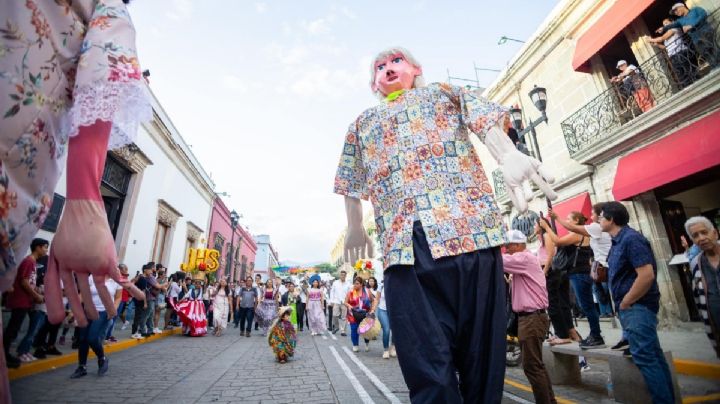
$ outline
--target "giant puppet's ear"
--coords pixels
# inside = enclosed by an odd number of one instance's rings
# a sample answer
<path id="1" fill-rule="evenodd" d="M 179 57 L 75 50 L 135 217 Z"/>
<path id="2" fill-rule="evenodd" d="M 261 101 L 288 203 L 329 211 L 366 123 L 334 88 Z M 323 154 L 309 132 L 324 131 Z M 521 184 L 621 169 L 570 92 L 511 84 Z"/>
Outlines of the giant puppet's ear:
<path id="1" fill-rule="evenodd" d="M 417 76 L 421 76 L 423 75 L 422 68 L 421 66 L 417 66 L 413 65 L 413 66 L 416 70 L 415 74 L 416 78 Z"/>

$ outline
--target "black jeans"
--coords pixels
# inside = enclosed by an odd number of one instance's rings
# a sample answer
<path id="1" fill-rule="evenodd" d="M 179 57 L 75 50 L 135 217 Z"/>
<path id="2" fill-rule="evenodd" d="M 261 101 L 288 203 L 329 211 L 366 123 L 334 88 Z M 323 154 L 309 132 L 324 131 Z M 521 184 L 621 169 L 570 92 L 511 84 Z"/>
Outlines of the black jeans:
<path id="1" fill-rule="evenodd" d="M 305 310 L 306 304 L 301 302 L 296 302 L 297 318 L 298 329 L 301 331 L 304 329 L 305 317 Z"/>
<path id="2" fill-rule="evenodd" d="M 551 269 L 548 273 L 547 280 L 548 299 L 549 301 L 548 313 L 556 336 L 563 339 L 570 338 L 569 330 L 574 328 L 572 317 L 569 290 L 569 280 L 568 275 L 564 272 Z"/>
<path id="3" fill-rule="evenodd" d="M 132 327 L 132 334 L 141 333 L 146 328 L 143 320 L 145 316 L 145 311 L 148 310 L 144 308 L 144 302 L 140 301 L 135 301 L 134 305 L 135 307 L 133 322 Z M 153 330 L 148 330 L 149 333 Z"/>
<path id="4" fill-rule="evenodd" d="M 240 307 L 238 311 L 239 324 L 240 328 L 240 332 L 244 331 L 249 333 L 252 327 L 254 315 L 254 307 L 246 308 Z"/>
<path id="5" fill-rule="evenodd" d="M 500 252 L 498 247 L 433 260 L 422 226 L 416 221 L 413 230 L 414 266 L 398 265 L 389 267 L 384 273 L 387 309 L 392 326 L 400 366 L 413 403 L 499 403 L 502 399 L 505 369 L 506 327 L 505 299 L 506 289 Z"/>
<path id="6" fill-rule="evenodd" d="M 3 337 L 4 351 L 7 357 L 12 342 L 16 339 L 24 321 L 25 317 L 29 315 L 30 311 L 30 308 L 24 309 L 26 308 L 18 309 L 12 309 L 8 324 L 6 328 L 3 333 Z"/>
<path id="7" fill-rule="evenodd" d="M 54 347 L 56 342 L 61 323 L 56 324 L 52 324 L 48 321 L 46 321 L 36 336 L 33 345 L 36 348 L 43 348 L 47 349 L 51 347 Z"/>

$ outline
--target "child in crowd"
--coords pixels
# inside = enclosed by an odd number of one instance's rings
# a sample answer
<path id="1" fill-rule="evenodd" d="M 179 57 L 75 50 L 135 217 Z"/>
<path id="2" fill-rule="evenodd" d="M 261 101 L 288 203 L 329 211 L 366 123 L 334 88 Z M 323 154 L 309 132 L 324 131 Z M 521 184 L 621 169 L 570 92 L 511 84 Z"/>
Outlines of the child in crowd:
<path id="1" fill-rule="evenodd" d="M 278 316 L 274 322 L 268 334 L 268 342 L 274 353 L 279 363 L 286 363 L 289 357 L 293 356 L 297 341 L 296 338 L 296 332 L 294 327 L 290 320 L 293 309 L 289 306 L 284 306 L 279 309 Z"/>

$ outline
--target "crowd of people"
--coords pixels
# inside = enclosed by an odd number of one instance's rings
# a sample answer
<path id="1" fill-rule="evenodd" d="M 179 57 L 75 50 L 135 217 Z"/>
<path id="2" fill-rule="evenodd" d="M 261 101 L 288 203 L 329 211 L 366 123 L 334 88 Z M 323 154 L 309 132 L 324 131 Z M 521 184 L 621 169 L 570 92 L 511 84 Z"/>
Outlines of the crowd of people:
<path id="1" fill-rule="evenodd" d="M 674 403 L 674 394 L 671 374 L 657 335 L 657 317 L 660 295 L 656 279 L 656 262 L 649 242 L 644 236 L 628 225 L 630 216 L 624 205 L 618 202 L 595 203 L 589 223 L 580 212 L 572 212 L 564 219 L 550 210 L 549 217 L 569 231 L 567 235 L 559 237 L 547 219 L 541 217 L 535 229 L 541 244 L 536 254 L 528 252 L 526 235 L 517 230 L 510 230 L 503 260 L 512 294 L 512 309 L 518 316 L 518 335 L 522 351 L 523 369 L 531 384 L 537 403 L 556 403 L 547 372 L 542 361 L 542 344 L 546 341 L 551 345 L 567 344 L 576 341 L 583 350 L 605 348 L 606 344 L 601 334 L 599 318 L 604 305 L 610 316 L 617 314 L 623 330 L 622 338 L 610 348 L 620 350 L 637 365 L 648 384 L 655 387 L 649 390 L 654 403 Z M 717 230 L 709 219 L 698 215 L 687 220 L 684 228 L 694 244 L 687 252 L 694 279 L 694 293 L 707 329 L 707 333 L 718 356 L 718 325 L 720 320 L 720 285 L 717 274 L 720 267 L 720 247 Z M 573 299 L 589 321 L 590 333 L 584 340 L 573 326 L 572 313 Z M 581 366 L 587 367 L 584 358 L 580 357 Z"/>
<path id="2" fill-rule="evenodd" d="M 645 40 L 651 45 L 660 49 L 666 57 L 667 65 L 672 81 L 680 90 L 690 85 L 699 79 L 702 68 L 708 66 L 714 67 L 720 62 L 713 37 L 714 29 L 708 22 L 708 12 L 700 6 L 689 7 L 683 3 L 678 2 L 671 7 L 670 16 L 663 19 L 662 26 L 656 29 L 654 37 L 646 36 Z M 615 67 L 620 72 L 609 80 L 615 85 L 620 99 L 623 104 L 627 104 L 630 99 L 642 112 L 646 112 L 654 107 L 656 103 L 646 76 L 646 72 L 637 66 L 625 60 L 619 60 Z"/>

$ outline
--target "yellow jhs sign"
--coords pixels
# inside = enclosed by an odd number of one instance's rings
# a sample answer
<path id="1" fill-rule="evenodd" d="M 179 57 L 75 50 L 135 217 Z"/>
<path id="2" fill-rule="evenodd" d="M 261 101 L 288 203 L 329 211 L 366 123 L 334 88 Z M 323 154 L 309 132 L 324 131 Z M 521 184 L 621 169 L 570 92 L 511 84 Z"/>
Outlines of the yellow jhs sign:
<path id="1" fill-rule="evenodd" d="M 181 264 L 181 270 L 188 272 L 193 272 L 197 270 L 211 272 L 216 271 L 219 267 L 219 258 L 220 254 L 218 250 L 199 248 L 200 249 L 189 248 L 187 255 L 186 262 Z"/>

